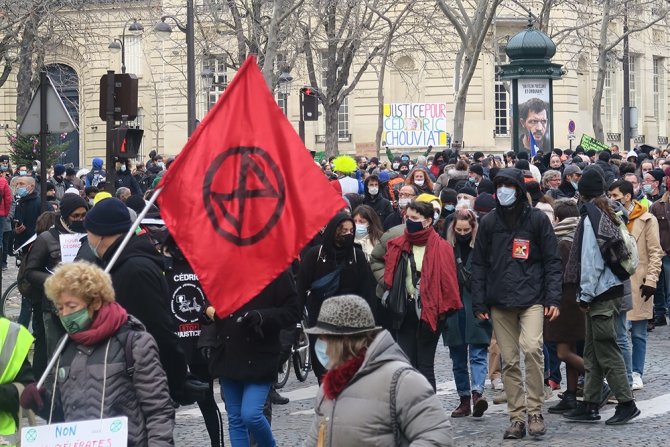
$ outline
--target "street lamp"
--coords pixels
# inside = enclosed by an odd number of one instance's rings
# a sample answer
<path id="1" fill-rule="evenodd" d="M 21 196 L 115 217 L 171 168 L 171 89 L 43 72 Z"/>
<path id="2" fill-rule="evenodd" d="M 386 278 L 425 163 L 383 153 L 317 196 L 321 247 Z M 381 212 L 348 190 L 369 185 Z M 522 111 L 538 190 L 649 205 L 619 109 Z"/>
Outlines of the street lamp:
<path id="1" fill-rule="evenodd" d="M 161 21 L 155 25 L 154 30 L 158 38 L 162 40 L 168 39 L 172 32 L 172 27 L 164 21 L 168 19 L 173 20 L 179 30 L 186 34 L 187 54 L 187 116 L 188 136 L 190 137 L 196 126 L 196 103 L 195 72 L 195 55 L 194 32 L 194 4 L 193 0 L 187 0 L 186 26 L 174 16 L 165 16 L 161 17 Z"/>
<path id="2" fill-rule="evenodd" d="M 289 72 L 287 68 L 284 68 L 282 72 L 278 77 L 278 83 L 281 95 L 288 96 L 290 92 L 293 79 Z"/>
<path id="3" fill-rule="evenodd" d="M 213 83 L 214 75 L 213 71 L 208 68 L 204 68 L 202 71 L 201 76 L 202 85 L 203 89 L 208 93 L 211 88 Z"/>
<path id="4" fill-rule="evenodd" d="M 143 32 L 144 28 L 135 18 L 131 18 L 123 25 L 122 39 L 114 38 L 107 48 L 114 54 L 115 54 L 121 51 L 122 63 L 122 73 L 126 74 L 125 55 L 125 38 L 126 28 L 134 35 L 138 35 Z M 130 23 L 130 26 L 127 25 Z"/>

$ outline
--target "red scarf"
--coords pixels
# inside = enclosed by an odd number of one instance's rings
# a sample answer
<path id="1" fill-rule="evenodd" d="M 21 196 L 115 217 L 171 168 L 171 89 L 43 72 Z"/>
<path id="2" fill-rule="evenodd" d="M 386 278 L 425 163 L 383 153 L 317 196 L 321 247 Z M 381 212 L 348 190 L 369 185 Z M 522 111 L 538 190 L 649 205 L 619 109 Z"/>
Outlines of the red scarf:
<path id="1" fill-rule="evenodd" d="M 385 258 L 385 270 L 384 279 L 387 290 L 391 289 L 397 266 L 403 252 L 410 253 L 413 245 L 426 247 L 421 273 L 421 286 L 420 290 L 422 310 L 421 319 L 426 322 L 433 331 L 437 331 L 437 324 L 439 317 L 463 307 L 460 296 L 457 278 L 455 259 L 452 246 L 438 235 L 433 228 L 430 227 L 415 233 L 409 233 L 405 229 L 405 234 L 389 241 Z"/>
<path id="2" fill-rule="evenodd" d="M 353 377 L 362 365 L 364 360 L 367 348 L 363 348 L 356 357 L 351 358 L 342 364 L 326 373 L 323 378 L 323 387 L 324 395 L 330 400 L 335 400 L 347 386 Z"/>
<path id="3" fill-rule="evenodd" d="M 102 341 L 107 339 L 117 332 L 128 319 L 128 315 L 125 309 L 117 303 L 113 302 L 102 306 L 95 314 L 91 327 L 84 331 L 70 334 L 70 338 L 76 342 L 88 346 L 92 346 Z"/>

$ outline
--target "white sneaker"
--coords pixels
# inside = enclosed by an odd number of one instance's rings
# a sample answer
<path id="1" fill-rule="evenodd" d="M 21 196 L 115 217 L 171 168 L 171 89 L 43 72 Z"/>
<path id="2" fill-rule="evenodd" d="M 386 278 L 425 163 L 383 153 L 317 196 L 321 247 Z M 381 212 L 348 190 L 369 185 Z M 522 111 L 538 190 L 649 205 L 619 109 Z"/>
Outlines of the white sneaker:
<path id="1" fill-rule="evenodd" d="M 497 391 L 502 391 L 504 388 L 504 386 L 501 378 L 496 378 L 492 380 L 492 388 Z"/>
<path id="2" fill-rule="evenodd" d="M 642 390 L 643 388 L 643 383 L 642 378 L 640 374 L 636 372 L 632 372 L 633 383 L 631 389 L 635 391 L 636 390 Z"/>

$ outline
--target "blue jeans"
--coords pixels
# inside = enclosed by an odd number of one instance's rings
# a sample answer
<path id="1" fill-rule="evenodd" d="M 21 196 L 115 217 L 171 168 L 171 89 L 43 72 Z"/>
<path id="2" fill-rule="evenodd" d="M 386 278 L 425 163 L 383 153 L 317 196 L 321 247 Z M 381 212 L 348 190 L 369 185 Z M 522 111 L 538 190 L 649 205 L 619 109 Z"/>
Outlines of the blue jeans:
<path id="1" fill-rule="evenodd" d="M 258 447 L 277 447 L 273 436 L 270 425 L 263 413 L 264 405 L 272 383 L 252 383 L 220 378 L 222 396 L 225 402 L 229 423 L 229 434 L 232 447 L 246 447 L 250 446 L 249 434 L 253 435 Z"/>
<path id="2" fill-rule="evenodd" d="M 657 291 L 654 297 L 654 317 L 666 316 L 668 313 L 668 305 L 670 302 L 670 256 L 665 255 L 662 259 L 662 267 L 657 284 Z"/>
<path id="3" fill-rule="evenodd" d="M 471 392 L 483 393 L 488 370 L 488 345 L 471 345 L 463 344 L 456 346 L 450 346 L 449 351 L 452 362 L 452 368 L 458 393 L 460 397 L 469 397 Z M 468 369 L 468 363 L 470 367 L 470 373 Z M 469 363 L 468 360 L 468 349 L 469 351 Z"/>
<path id="4" fill-rule="evenodd" d="M 630 321 L 631 328 L 632 350 L 632 371 L 639 373 L 642 377 L 644 370 L 644 366 L 646 354 L 647 334 L 647 320 L 642 320 L 638 321 Z"/>
<path id="5" fill-rule="evenodd" d="M 558 384 L 562 383 L 562 376 L 560 368 L 561 364 L 559 358 L 558 360 L 556 343 L 552 342 L 544 342 L 543 348 L 544 356 L 544 362 L 545 376 L 546 380 L 552 380 Z"/>
<path id="6" fill-rule="evenodd" d="M 629 385 L 632 385 L 632 363 L 630 347 L 628 342 L 626 318 L 626 312 L 620 312 L 618 318 L 615 322 L 617 342 L 623 357 L 626 369 Z"/>

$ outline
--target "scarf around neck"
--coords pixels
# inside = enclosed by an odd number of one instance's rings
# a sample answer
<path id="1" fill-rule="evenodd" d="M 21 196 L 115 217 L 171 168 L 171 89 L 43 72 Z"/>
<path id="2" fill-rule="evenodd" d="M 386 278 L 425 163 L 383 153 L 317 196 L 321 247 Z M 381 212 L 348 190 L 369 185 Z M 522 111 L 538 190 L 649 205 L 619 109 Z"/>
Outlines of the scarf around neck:
<path id="1" fill-rule="evenodd" d="M 555 234 L 558 240 L 567 240 L 572 242 L 577 226 L 580 221 L 580 217 L 568 217 L 557 223 L 554 227 Z"/>
<path id="2" fill-rule="evenodd" d="M 69 335 L 71 339 L 80 344 L 87 346 L 92 346 L 102 341 L 107 339 L 117 332 L 128 319 L 128 314 L 124 308 L 116 302 L 112 302 L 104 305 L 96 312 L 91 326 L 89 329 Z"/>
<path id="3" fill-rule="evenodd" d="M 346 361 L 337 367 L 330 370 L 324 375 L 323 382 L 323 390 L 326 397 L 331 400 L 335 400 L 347 386 L 351 380 L 361 367 L 364 361 L 367 350 L 367 348 L 363 348 L 356 356 Z"/>
<path id="4" fill-rule="evenodd" d="M 421 273 L 421 280 L 420 293 L 422 309 L 421 318 L 433 331 L 437 331 L 437 323 L 440 316 L 450 313 L 463 307 L 460 295 L 456 271 L 456 265 L 453 247 L 436 233 L 433 228 L 430 227 L 419 232 L 411 234 L 405 230 L 405 234 L 389 241 L 385 258 L 385 265 L 384 280 L 387 290 L 391 290 L 397 266 L 402 258 L 402 253 L 410 253 L 413 245 L 426 246 Z"/>

